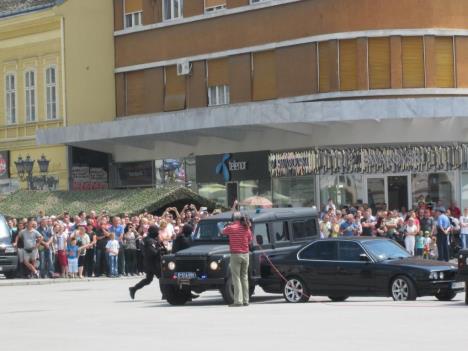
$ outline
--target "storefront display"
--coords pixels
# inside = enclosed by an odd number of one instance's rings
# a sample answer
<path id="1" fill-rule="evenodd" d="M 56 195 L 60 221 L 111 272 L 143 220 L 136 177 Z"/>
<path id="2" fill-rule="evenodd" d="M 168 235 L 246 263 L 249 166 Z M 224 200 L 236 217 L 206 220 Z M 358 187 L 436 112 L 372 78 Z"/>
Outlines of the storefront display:
<path id="1" fill-rule="evenodd" d="M 288 177 L 284 178 L 272 178 L 272 186 L 273 204 L 277 207 L 309 207 L 315 205 L 315 177 Z"/>

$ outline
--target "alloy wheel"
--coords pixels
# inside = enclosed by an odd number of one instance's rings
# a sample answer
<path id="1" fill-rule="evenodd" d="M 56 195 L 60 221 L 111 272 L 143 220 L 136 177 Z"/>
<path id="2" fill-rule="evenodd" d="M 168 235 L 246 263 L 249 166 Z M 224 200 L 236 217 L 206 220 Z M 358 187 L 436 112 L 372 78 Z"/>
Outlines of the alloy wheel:
<path id="1" fill-rule="evenodd" d="M 392 284 L 392 295 L 395 301 L 406 301 L 408 300 L 409 292 L 409 288 L 408 284 L 404 279 L 400 278 L 397 279 L 396 278 Z"/>
<path id="2" fill-rule="evenodd" d="M 293 302 L 294 303 L 299 302 L 303 299 L 304 295 L 304 290 L 303 283 L 299 280 L 295 278 L 291 278 L 293 279 L 288 280 L 284 288 L 284 293 L 285 297 L 289 302 Z"/>

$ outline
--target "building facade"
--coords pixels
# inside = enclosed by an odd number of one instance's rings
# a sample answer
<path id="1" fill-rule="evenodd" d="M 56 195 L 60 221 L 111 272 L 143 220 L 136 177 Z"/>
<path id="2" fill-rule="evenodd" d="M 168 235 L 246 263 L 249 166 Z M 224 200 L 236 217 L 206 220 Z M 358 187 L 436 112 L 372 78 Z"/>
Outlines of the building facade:
<path id="1" fill-rule="evenodd" d="M 277 206 L 321 205 L 331 198 L 340 205 L 367 203 L 374 207 L 413 207 L 420 201 L 449 205 L 455 200 L 468 207 L 468 182 L 466 145 L 468 126 L 468 2 L 461 0 L 353 0 L 114 0 L 114 19 L 116 120 L 112 122 L 39 131 L 36 139 L 41 146 L 57 142 L 110 153 L 116 162 L 143 161 L 170 158 L 195 158 L 200 192 L 228 205 L 229 199 L 258 195 L 267 197 Z M 227 179 L 217 167 L 206 166 L 211 158 L 219 159 L 233 174 L 245 172 L 257 162 L 263 162 L 268 169 L 268 177 L 242 176 Z M 205 176 L 211 167 L 211 178 Z"/>
<path id="2" fill-rule="evenodd" d="M 0 5 L 0 68 L 2 77 L 0 87 L 0 154 L 5 163 L 5 170 L 0 177 L 0 189 L 8 192 L 19 188 L 39 190 L 67 190 L 70 186 L 69 146 L 61 143 L 38 147 L 35 141 L 36 130 L 113 120 L 115 116 L 114 77 L 113 72 L 114 60 L 112 30 L 113 26 L 112 1 L 70 0 L 66 1 L 46 0 L 33 1 L 17 0 L 5 0 Z"/>

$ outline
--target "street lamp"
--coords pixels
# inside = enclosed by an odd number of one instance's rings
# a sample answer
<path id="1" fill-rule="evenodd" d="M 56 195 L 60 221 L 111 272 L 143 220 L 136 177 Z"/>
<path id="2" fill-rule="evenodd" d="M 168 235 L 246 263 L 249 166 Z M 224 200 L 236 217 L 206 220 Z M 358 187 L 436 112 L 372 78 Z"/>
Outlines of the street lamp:
<path id="1" fill-rule="evenodd" d="M 39 166 L 41 174 L 45 175 L 48 171 L 48 167 L 49 167 L 50 160 L 47 160 L 44 154 L 42 154 L 41 158 L 37 162 Z"/>
<path id="2" fill-rule="evenodd" d="M 19 178 L 23 181 L 27 181 L 28 183 L 28 189 L 31 190 L 32 188 L 32 178 L 33 168 L 35 162 L 28 154 L 24 160 L 20 154 L 17 161 L 15 161 L 15 164 Z"/>

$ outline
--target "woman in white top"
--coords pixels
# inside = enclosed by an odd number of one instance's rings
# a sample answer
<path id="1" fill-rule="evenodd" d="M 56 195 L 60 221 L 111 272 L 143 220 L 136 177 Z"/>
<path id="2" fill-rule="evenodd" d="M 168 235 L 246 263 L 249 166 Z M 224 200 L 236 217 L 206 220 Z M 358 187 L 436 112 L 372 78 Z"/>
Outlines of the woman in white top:
<path id="1" fill-rule="evenodd" d="M 415 236 L 417 235 L 418 231 L 418 226 L 414 223 L 414 219 L 410 217 L 406 226 L 405 235 L 406 233 L 405 240 L 405 247 L 408 252 L 412 255 L 414 256 L 415 252 Z"/>
<path id="2" fill-rule="evenodd" d="M 461 229 L 460 236 L 462 242 L 463 248 L 463 249 L 467 249 L 468 247 L 468 208 L 464 208 L 464 210 L 463 214 L 459 219 L 459 224 Z"/>
<path id="3" fill-rule="evenodd" d="M 172 252 L 172 242 L 175 238 L 173 233 L 171 232 L 167 222 L 165 220 L 161 220 L 159 224 L 159 240 L 164 246 L 168 252 Z"/>

